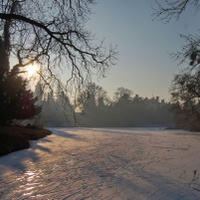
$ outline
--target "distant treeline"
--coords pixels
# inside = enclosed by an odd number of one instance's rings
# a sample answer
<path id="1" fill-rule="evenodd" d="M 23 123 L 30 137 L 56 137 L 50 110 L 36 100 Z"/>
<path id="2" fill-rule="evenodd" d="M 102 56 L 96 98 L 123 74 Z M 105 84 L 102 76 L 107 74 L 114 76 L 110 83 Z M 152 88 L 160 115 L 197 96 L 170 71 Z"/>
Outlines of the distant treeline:
<path id="1" fill-rule="evenodd" d="M 82 109 L 80 113 L 75 113 L 80 126 L 110 127 L 139 126 L 173 126 L 173 115 L 171 111 L 171 104 L 167 103 L 163 100 L 159 101 L 159 97 L 153 97 L 150 99 L 141 97 L 138 95 L 133 96 L 133 92 L 130 90 L 122 87 L 117 89 L 115 93 L 114 100 L 110 101 L 108 97 L 106 92 L 100 87 L 93 84 L 89 85 L 87 90 L 83 92 L 80 96 L 80 104 Z"/>
<path id="2" fill-rule="evenodd" d="M 36 126 L 73 126 L 75 125 L 74 114 L 74 110 L 71 104 L 70 103 L 69 99 L 63 92 L 59 93 L 58 90 L 56 94 L 51 91 L 48 93 L 44 94 L 44 90 L 40 84 L 39 81 L 36 87 L 35 94 L 38 98 L 37 104 L 42 106 L 42 109 L 40 115 L 35 118 L 35 122 Z"/>
<path id="3" fill-rule="evenodd" d="M 133 99 L 121 98 L 119 101 L 115 102 L 111 105 L 105 105 L 100 98 L 98 104 L 95 104 L 94 101 L 90 103 L 82 113 L 76 114 L 79 123 L 83 126 L 95 126 L 100 127 L 104 126 L 108 127 L 108 126 L 112 127 L 115 126 L 119 127 L 130 126 L 173 126 L 173 115 L 170 111 L 170 104 L 166 103 L 163 101 L 160 102 L 158 97 L 149 99 L 146 98 L 144 99 L 136 95 Z"/>
<path id="4" fill-rule="evenodd" d="M 53 93 L 49 93 L 43 100 L 40 100 L 40 104 L 42 104 L 42 111 L 40 117 L 40 119 L 45 126 L 75 126 L 100 127 L 104 127 L 145 126 L 173 126 L 173 115 L 171 111 L 171 104 L 159 99 L 159 97 L 145 98 L 141 97 L 138 95 L 133 95 L 133 92 L 130 90 L 122 87 L 117 89 L 114 96 L 114 100 L 110 100 L 108 96 L 106 91 L 101 87 L 91 82 L 86 89 L 79 94 L 78 99 L 76 103 L 76 107 L 71 105 L 69 99 L 63 93 L 55 97 Z M 38 90 L 39 86 L 37 86 L 37 92 Z"/>

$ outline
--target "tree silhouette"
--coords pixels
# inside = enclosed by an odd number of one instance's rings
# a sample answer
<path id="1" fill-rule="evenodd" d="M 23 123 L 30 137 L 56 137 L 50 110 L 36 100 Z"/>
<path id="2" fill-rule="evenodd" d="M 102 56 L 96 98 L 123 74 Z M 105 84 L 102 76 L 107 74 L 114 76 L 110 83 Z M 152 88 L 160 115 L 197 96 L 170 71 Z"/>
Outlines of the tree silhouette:
<path id="1" fill-rule="evenodd" d="M 4 79 L 0 81 L 0 125 L 12 124 L 13 120 L 18 120 L 29 119 L 40 113 L 41 108 L 40 107 L 35 105 L 37 98 L 34 97 L 33 93 L 29 90 L 26 89 L 27 83 L 27 81 L 22 79 L 22 77 L 9 73 Z"/>
<path id="2" fill-rule="evenodd" d="M 171 105 L 163 101 L 165 100 L 159 101 L 159 97 L 150 99 L 146 98 L 143 98 L 138 95 L 132 96 L 133 92 L 130 90 L 123 87 L 118 88 L 116 92 L 114 97 L 114 101 L 107 101 L 108 98 L 105 91 L 99 86 L 93 83 L 88 85 L 86 90 L 81 93 L 79 98 L 80 102 L 80 110 L 83 115 L 76 113 L 79 124 L 83 126 L 104 127 L 113 127 L 136 126 L 168 126 L 172 125 L 172 115 L 170 111 Z M 83 98 L 83 100 L 88 99 L 87 101 L 82 101 L 82 96 Z M 88 97 L 83 97 L 85 95 Z"/>
<path id="3" fill-rule="evenodd" d="M 29 118 L 33 117 L 39 113 L 41 109 L 40 107 L 35 105 L 36 99 L 31 91 L 26 89 L 27 83 L 27 81 L 22 78 L 22 77 L 18 75 L 14 69 L 10 70 L 9 63 L 9 51 L 7 51 L 8 47 L 5 41 L 1 37 L 0 40 L 0 125 L 3 125 L 10 124 L 15 120 L 29 119 Z M 3 37 L 5 38 L 8 36 L 6 35 Z"/>
<path id="4" fill-rule="evenodd" d="M 117 100 L 115 101 L 121 102 L 119 101 L 124 101 L 131 100 L 131 95 L 134 93 L 132 91 L 123 87 L 119 87 L 115 93 L 115 97 L 113 97 Z"/>
<path id="5" fill-rule="evenodd" d="M 71 80 L 73 82 L 73 86 L 77 88 L 84 83 L 82 82 L 88 79 L 94 71 L 100 76 L 104 76 L 105 72 L 115 59 L 115 52 L 114 48 L 110 48 L 106 53 L 103 42 L 95 45 L 95 38 L 90 32 L 85 29 L 85 24 L 89 18 L 88 17 L 91 13 L 91 6 L 96 2 L 93 0 L 68 0 L 64 1 L 46 0 L 41 1 L 31 0 L 3 0 L 0 4 L 0 33 L 5 33 L 8 37 L 9 47 L 9 53 L 16 57 L 17 61 L 13 68 L 20 73 L 24 67 L 31 63 L 35 62 L 40 63 L 42 67 L 39 74 L 43 83 L 47 85 L 52 89 L 56 85 L 61 87 L 60 79 L 57 75 L 59 69 L 62 74 L 67 68 L 70 72 L 65 75 L 68 85 Z"/>
<path id="6" fill-rule="evenodd" d="M 176 112 L 179 116 L 177 118 L 177 122 L 180 127 L 183 127 L 187 129 L 194 130 L 199 130 L 200 128 L 199 121 L 200 123 L 200 74 L 196 73 L 192 74 L 188 72 L 183 73 L 175 76 L 171 90 L 172 102 L 174 105 L 173 107 Z"/>
<path id="7" fill-rule="evenodd" d="M 0 2 L 0 34 L 2 43 L 0 51 L 1 71 L 0 76 L 1 80 L 0 87 L 7 89 L 4 83 L 4 78 L 10 81 L 23 82 L 19 75 L 24 72 L 27 65 L 37 62 L 41 67 L 39 74 L 43 90 L 42 94 L 57 90 L 66 92 L 66 89 L 58 73 L 66 78 L 67 86 L 71 86 L 72 92 L 83 87 L 94 73 L 101 77 L 104 75 L 109 66 L 113 64 L 116 55 L 115 48 L 110 47 L 107 52 L 102 40 L 98 44 L 94 35 L 89 31 L 85 29 L 85 25 L 91 13 L 91 6 L 96 2 L 93 0 L 68 0 L 64 1 L 46 0 L 42 1 L 30 0 L 4 0 Z M 5 100 L 4 91 L 0 95 L 0 100 L 2 104 Z M 31 92 L 26 91 L 23 95 L 29 96 L 29 100 L 32 101 Z M 10 67 L 11 60 L 14 65 Z M 25 83 L 23 89 L 25 90 Z"/>
<path id="8" fill-rule="evenodd" d="M 195 10 L 195 12 L 198 12 L 200 7 L 200 3 L 199 0 L 158 0 L 156 1 L 158 8 L 157 7 L 156 12 L 153 14 L 158 18 L 165 22 L 169 22 L 172 18 L 174 18 L 178 20 L 181 15 L 186 9 L 187 7 L 192 6 Z M 161 2 L 163 3 L 160 3 Z"/>
<path id="9" fill-rule="evenodd" d="M 174 108 L 176 112 L 179 117 L 177 117 L 180 126 L 181 123 L 185 127 L 191 129 L 200 130 L 200 126 L 196 126 L 200 121 L 200 106 L 199 102 L 200 94 L 199 88 L 200 84 L 199 80 L 200 76 L 200 39 L 199 35 L 179 35 L 185 39 L 186 43 L 181 51 L 174 54 L 175 57 L 181 64 L 186 62 L 189 66 L 181 71 L 179 74 L 175 75 L 172 85 L 171 89 L 172 103 L 174 104 Z M 189 6 L 193 7 L 195 12 L 199 12 L 200 4 L 200 0 L 175 0 L 171 1 L 165 0 L 167 1 L 157 1 L 158 9 L 155 15 L 163 21 L 168 22 L 173 18 L 179 19 L 181 15 Z"/>

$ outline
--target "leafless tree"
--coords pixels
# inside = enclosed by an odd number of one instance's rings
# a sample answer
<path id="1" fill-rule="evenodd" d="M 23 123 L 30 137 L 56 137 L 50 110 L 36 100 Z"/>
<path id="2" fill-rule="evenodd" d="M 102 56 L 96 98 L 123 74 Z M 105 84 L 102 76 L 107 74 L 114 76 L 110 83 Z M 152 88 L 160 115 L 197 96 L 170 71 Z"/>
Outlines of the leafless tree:
<path id="1" fill-rule="evenodd" d="M 172 97 L 172 103 L 176 104 L 175 109 L 180 114 L 184 116 L 181 120 L 183 120 L 186 124 L 186 120 L 190 119 L 189 124 L 193 126 L 192 129 L 200 129 L 200 126 L 196 126 L 196 124 L 199 124 L 200 118 L 200 105 L 199 101 L 200 97 L 200 43 L 200 36 L 198 32 L 196 35 L 180 35 L 186 42 L 181 51 L 174 53 L 175 58 L 181 63 L 186 63 L 189 65 L 179 74 L 175 75 L 170 92 Z M 194 12 L 199 12 L 200 6 L 200 0 L 164 0 L 162 1 L 157 1 L 158 8 L 154 14 L 158 18 L 165 22 L 169 22 L 173 18 L 178 20 L 182 13 L 190 6 L 194 7 Z"/>
<path id="2" fill-rule="evenodd" d="M 183 13 L 187 8 L 191 6 L 194 8 L 194 12 L 198 12 L 200 8 L 200 1 L 198 0 L 158 0 L 156 1 L 157 5 L 157 9 L 155 9 L 155 11 L 154 15 L 156 18 L 161 20 L 165 22 L 169 22 L 174 18 L 178 20 Z M 189 69 L 193 70 L 193 69 L 198 66 L 200 59 L 200 54 L 199 56 L 200 50 L 200 37 L 198 33 L 195 35 L 186 35 L 180 34 L 180 38 L 181 36 L 186 42 L 186 43 L 181 51 L 175 54 L 175 57 L 182 63 L 186 61 L 187 62 L 192 66 L 194 66 Z"/>
<path id="3" fill-rule="evenodd" d="M 15 74 L 24 71 L 24 67 L 31 63 L 36 62 L 40 64 L 42 68 L 39 74 L 45 84 L 52 87 L 56 84 L 61 86 L 60 77 L 57 76 L 58 72 L 64 73 L 67 68 L 70 74 L 66 74 L 67 83 L 73 82 L 76 86 L 80 86 L 88 78 L 94 73 L 103 77 L 109 66 L 113 64 L 116 54 L 115 48 L 106 49 L 103 42 L 97 42 L 95 36 L 89 31 L 85 29 L 85 25 L 91 13 L 91 6 L 96 3 L 95 0 L 13 0 L 0 0 L 0 34 L 7 46 L 7 52 L 10 58 L 15 59 L 15 64 L 10 67 Z"/>
<path id="4" fill-rule="evenodd" d="M 200 37 L 199 33 L 198 33 L 194 35 L 188 34 L 190 35 L 186 35 L 180 34 L 180 38 L 181 37 L 185 40 L 186 44 L 183 46 L 182 50 L 178 52 L 173 54 L 178 61 L 182 64 L 183 63 L 188 63 L 188 68 L 184 69 L 188 72 L 186 73 L 190 73 L 194 74 L 195 72 L 199 72 L 200 62 Z M 154 14 L 155 16 L 163 21 L 168 22 L 174 17 L 179 20 L 179 18 L 184 11 L 190 6 L 194 7 L 194 12 L 198 12 L 200 8 L 200 1 L 198 0 L 171 0 L 173 1 L 165 0 L 157 0 L 156 2 L 158 6 L 155 13 Z"/>
<path id="5" fill-rule="evenodd" d="M 195 12 L 198 12 L 200 8 L 200 4 L 199 0 L 157 0 L 156 2 L 158 7 L 155 10 L 154 16 L 155 16 L 165 22 L 169 22 L 172 18 L 174 18 L 178 20 L 181 14 L 185 11 L 187 7 L 191 6 L 193 7 Z"/>

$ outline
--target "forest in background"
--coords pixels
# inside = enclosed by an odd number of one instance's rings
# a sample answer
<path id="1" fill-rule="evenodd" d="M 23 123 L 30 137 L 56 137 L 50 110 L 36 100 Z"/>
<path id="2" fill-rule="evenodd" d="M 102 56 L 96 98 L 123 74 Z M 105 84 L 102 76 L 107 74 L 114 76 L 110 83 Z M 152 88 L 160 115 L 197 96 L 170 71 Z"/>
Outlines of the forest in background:
<path id="1" fill-rule="evenodd" d="M 161 126 L 170 127 L 174 126 L 174 121 L 173 123 L 174 115 L 171 109 L 171 104 L 162 100 L 158 97 L 147 98 L 141 97 L 137 94 L 134 95 L 132 91 L 128 89 L 121 87 L 116 90 L 112 101 L 103 88 L 99 86 L 94 83 L 90 83 L 85 90 L 80 93 L 77 99 L 76 105 L 71 105 L 69 99 L 64 94 L 55 96 L 50 92 L 44 99 L 38 98 L 38 104 L 42 106 L 42 110 L 36 121 L 44 126 L 75 126 L 98 127 L 123 127 L 127 126 L 131 127 L 142 126 Z M 36 88 L 36 95 L 38 96 L 40 89 L 39 84 Z"/>

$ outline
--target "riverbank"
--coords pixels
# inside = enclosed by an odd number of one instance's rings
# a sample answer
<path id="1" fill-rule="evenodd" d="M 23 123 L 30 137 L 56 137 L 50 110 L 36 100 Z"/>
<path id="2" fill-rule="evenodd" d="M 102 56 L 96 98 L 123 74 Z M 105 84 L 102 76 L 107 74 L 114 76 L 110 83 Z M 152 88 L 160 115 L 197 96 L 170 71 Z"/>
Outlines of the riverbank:
<path id="1" fill-rule="evenodd" d="M 39 128 L 24 127 L 10 126 L 2 126 L 4 127 L 0 127 L 0 156 L 6 155 L 12 152 L 28 148 L 30 147 L 30 145 L 29 141 L 32 140 L 36 140 L 44 137 L 51 134 L 51 131 L 45 129 Z"/>

